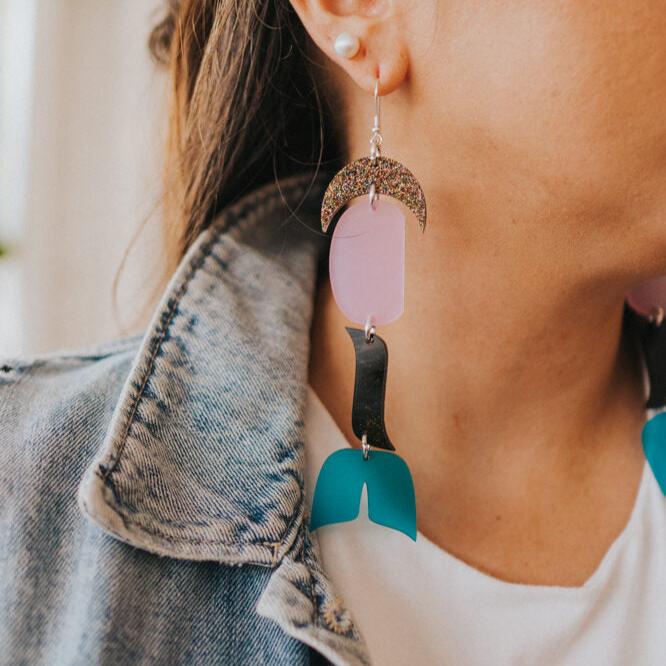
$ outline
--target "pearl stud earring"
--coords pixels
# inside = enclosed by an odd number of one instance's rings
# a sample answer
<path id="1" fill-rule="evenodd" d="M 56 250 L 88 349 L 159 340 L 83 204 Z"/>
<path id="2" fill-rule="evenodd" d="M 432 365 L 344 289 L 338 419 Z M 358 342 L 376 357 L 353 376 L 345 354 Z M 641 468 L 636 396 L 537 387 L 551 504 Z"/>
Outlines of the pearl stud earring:
<path id="1" fill-rule="evenodd" d="M 351 59 L 358 53 L 360 46 L 360 41 L 358 37 L 347 32 L 341 32 L 336 38 L 334 44 L 334 50 L 339 56 Z"/>

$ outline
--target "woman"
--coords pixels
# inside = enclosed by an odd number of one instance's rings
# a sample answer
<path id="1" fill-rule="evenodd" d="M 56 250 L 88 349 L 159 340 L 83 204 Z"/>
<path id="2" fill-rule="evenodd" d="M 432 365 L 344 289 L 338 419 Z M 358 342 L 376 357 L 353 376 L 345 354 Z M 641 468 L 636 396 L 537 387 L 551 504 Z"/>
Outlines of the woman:
<path id="1" fill-rule="evenodd" d="M 307 664 L 662 664 L 666 658 L 666 502 L 659 488 L 659 459 L 647 463 L 640 441 L 646 414 L 646 373 L 634 341 L 636 318 L 623 320 L 628 289 L 666 273 L 666 9 L 660 1 L 364 2 L 328 0 L 174 0 L 152 37 L 153 51 L 170 67 L 173 83 L 170 152 L 166 171 L 170 282 L 144 335 L 87 352 L 5 363 L 0 374 L 2 551 L 0 662 L 10 664 Z M 342 165 L 367 154 L 375 82 L 382 104 L 383 151 L 412 170 L 428 200 L 428 228 L 424 235 L 410 217 L 406 227 L 405 314 L 381 333 L 392 354 L 385 401 L 386 427 L 414 478 L 419 531 L 415 541 L 362 517 L 311 531 L 308 520 L 319 467 L 333 450 L 360 445 L 349 418 L 354 402 L 354 352 L 326 273 L 328 238 L 318 228 L 325 185 Z"/>

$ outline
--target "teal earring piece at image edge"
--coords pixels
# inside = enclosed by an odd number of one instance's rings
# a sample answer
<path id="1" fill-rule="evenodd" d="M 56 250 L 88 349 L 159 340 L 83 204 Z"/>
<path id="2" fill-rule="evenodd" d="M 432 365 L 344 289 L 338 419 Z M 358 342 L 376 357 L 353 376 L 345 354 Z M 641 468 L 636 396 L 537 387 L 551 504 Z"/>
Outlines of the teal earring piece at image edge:
<path id="1" fill-rule="evenodd" d="M 662 412 L 649 420 L 644 426 L 642 432 L 642 440 L 644 453 L 663 494 L 666 495 L 666 412 Z"/>
<path id="2" fill-rule="evenodd" d="M 368 459 L 364 459 L 362 450 L 349 448 L 335 451 L 324 462 L 318 476 L 312 506 L 310 525 L 312 531 L 322 526 L 334 523 L 352 521 L 358 516 L 363 485 L 367 485 L 368 515 L 372 522 L 400 531 L 415 541 L 417 536 L 415 491 L 410 471 L 404 460 L 397 454 L 385 451 L 371 450 Z"/>

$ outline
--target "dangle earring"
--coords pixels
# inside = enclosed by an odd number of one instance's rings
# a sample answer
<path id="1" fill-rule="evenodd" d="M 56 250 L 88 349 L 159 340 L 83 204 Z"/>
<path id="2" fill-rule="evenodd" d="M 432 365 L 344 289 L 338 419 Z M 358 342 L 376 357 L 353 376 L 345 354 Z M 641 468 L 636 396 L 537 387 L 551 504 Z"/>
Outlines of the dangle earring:
<path id="1" fill-rule="evenodd" d="M 331 241 L 329 257 L 329 273 L 335 301 L 346 317 L 364 328 L 345 327 L 354 346 L 356 362 L 352 414 L 352 430 L 361 442 L 361 449 L 346 448 L 335 451 L 324 462 L 318 476 L 312 504 L 310 527 L 313 531 L 324 525 L 354 520 L 358 516 L 362 487 L 367 486 L 368 516 L 374 522 L 400 531 L 416 541 L 416 506 L 413 480 L 407 464 L 397 455 L 385 429 L 384 406 L 388 356 L 386 342 L 375 332 L 378 326 L 392 322 L 402 314 L 404 306 L 405 217 L 399 208 L 379 196 L 388 195 L 404 203 L 415 215 L 423 232 L 426 224 L 426 201 L 418 181 L 403 164 L 381 155 L 380 100 L 377 80 L 374 90 L 374 119 L 370 140 L 370 154 L 347 165 L 331 179 L 323 198 L 321 216 L 322 230 L 326 232 L 335 214 L 354 197 L 365 196 L 364 200 L 348 207 L 335 226 Z"/>
<path id="2" fill-rule="evenodd" d="M 666 277 L 662 277 L 644 283 L 626 293 L 626 314 L 631 320 L 632 328 L 636 333 L 648 379 L 649 393 L 645 406 L 648 411 L 648 419 L 642 430 L 642 443 L 645 456 L 664 495 L 666 495 L 666 325 L 664 321 L 666 309 Z"/>

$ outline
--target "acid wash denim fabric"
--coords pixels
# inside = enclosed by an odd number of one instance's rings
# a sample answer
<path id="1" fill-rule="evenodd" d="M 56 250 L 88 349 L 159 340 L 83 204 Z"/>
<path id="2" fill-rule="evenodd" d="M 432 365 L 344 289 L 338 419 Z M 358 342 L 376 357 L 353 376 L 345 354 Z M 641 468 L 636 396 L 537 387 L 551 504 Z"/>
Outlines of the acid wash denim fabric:
<path id="1" fill-rule="evenodd" d="M 170 283 L 145 334 L 85 352 L 0 361 L 0 661 L 1 665 L 188 664 L 326 664 L 370 664 L 364 640 L 321 568 L 316 538 L 307 529 L 308 509 L 304 497 L 303 417 L 305 404 L 310 327 L 318 261 L 324 244 L 316 229 L 323 182 L 308 173 L 257 189 L 223 212 L 187 253 Z"/>

